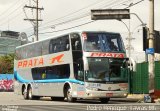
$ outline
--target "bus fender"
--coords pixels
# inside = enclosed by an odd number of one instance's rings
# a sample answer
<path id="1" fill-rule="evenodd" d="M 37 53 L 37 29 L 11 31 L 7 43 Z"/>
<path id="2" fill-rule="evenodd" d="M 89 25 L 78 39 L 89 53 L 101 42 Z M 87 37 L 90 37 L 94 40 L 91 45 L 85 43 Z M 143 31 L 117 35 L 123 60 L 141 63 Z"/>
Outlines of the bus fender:
<path id="1" fill-rule="evenodd" d="M 72 91 L 72 84 L 68 81 L 67 80 L 64 84 L 63 91 L 64 97 L 66 97 L 66 91 L 68 87 L 70 87 Z"/>
<path id="2" fill-rule="evenodd" d="M 70 86 L 70 87 L 72 91 L 72 84 L 68 81 L 64 83 L 64 89 L 66 85 Z"/>

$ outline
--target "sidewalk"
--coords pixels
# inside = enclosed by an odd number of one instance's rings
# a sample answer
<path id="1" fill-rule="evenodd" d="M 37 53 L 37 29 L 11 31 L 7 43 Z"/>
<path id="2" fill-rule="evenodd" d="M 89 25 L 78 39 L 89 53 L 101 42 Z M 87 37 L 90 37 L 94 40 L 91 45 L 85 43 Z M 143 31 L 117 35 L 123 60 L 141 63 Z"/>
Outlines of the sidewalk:
<path id="1" fill-rule="evenodd" d="M 130 94 L 125 98 L 111 98 L 111 100 L 115 101 L 119 101 L 128 102 L 126 101 L 131 102 L 138 102 L 136 103 L 143 101 L 144 99 L 144 94 Z"/>

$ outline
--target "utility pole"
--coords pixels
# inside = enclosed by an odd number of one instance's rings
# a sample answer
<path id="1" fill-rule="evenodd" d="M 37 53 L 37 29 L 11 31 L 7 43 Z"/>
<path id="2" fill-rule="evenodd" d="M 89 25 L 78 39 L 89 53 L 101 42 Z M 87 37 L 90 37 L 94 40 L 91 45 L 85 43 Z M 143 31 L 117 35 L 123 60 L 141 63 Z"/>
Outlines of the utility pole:
<path id="1" fill-rule="evenodd" d="M 39 21 L 44 21 L 41 19 L 39 19 L 39 12 L 37 11 L 42 10 L 44 10 L 44 8 L 39 8 L 38 4 L 39 6 L 39 0 L 36 0 L 38 1 L 34 1 L 36 2 L 36 6 L 29 6 L 25 5 L 24 8 L 26 8 L 35 9 L 36 11 L 36 18 L 34 19 L 35 18 L 31 19 L 28 18 L 23 20 L 26 20 L 31 21 L 34 25 L 33 24 L 34 30 L 34 34 L 36 38 L 36 42 L 37 41 L 39 40 L 38 35 Z"/>
<path id="2" fill-rule="evenodd" d="M 36 11 L 36 41 L 38 41 L 38 29 L 39 25 L 38 20 L 38 9 L 39 11 L 38 6 L 38 0 L 37 0 L 37 1 L 36 5 L 37 3 Z"/>
<path id="3" fill-rule="evenodd" d="M 131 51 L 133 48 L 131 44 L 131 41 L 135 39 L 136 38 L 132 38 L 132 36 L 130 28 L 130 18 L 129 21 L 129 27 L 126 29 L 128 29 L 128 37 L 125 39 L 129 41 L 128 42 L 126 49 L 128 50 L 128 56 L 130 59 L 131 55 Z M 127 27 L 127 25 L 125 26 Z M 125 23 L 124 22 L 124 24 L 125 24 Z M 130 63 L 130 65 L 131 65 L 131 64 Z"/>
<path id="4" fill-rule="evenodd" d="M 128 50 L 128 57 L 129 57 L 129 60 L 131 56 L 131 40 L 132 38 L 131 38 L 131 30 L 130 30 L 130 19 L 129 19 L 129 35 L 128 35 L 128 47 L 129 47 L 129 50 Z M 131 64 L 130 64 L 131 65 Z M 130 67 L 131 67 L 131 66 Z"/>
<path id="5" fill-rule="evenodd" d="M 123 21 L 121 19 L 117 19 L 117 20 L 122 22 L 124 24 L 128 31 L 128 37 L 125 39 L 129 42 L 128 43 L 126 47 L 126 50 L 128 50 L 128 58 L 132 57 L 131 56 L 131 50 L 133 50 L 134 49 L 132 45 L 131 46 L 131 41 L 135 39 L 135 38 L 132 37 L 130 29 L 130 20 L 129 22 L 129 26 L 127 26 L 127 24 Z"/>
<path id="6" fill-rule="evenodd" d="M 149 20 L 149 39 L 148 37 L 149 41 L 149 48 L 153 49 L 154 47 L 154 0 L 149 0 L 149 5 L 150 5 L 149 9 L 150 7 L 149 11 L 150 9 Z M 154 75 L 155 77 L 154 72 L 154 53 L 152 54 L 148 54 L 149 62 L 149 67 L 148 65 L 149 69 L 148 68 L 149 76 L 149 84 L 148 89 L 149 87 L 149 93 L 151 93 L 149 94 L 154 93 Z"/>

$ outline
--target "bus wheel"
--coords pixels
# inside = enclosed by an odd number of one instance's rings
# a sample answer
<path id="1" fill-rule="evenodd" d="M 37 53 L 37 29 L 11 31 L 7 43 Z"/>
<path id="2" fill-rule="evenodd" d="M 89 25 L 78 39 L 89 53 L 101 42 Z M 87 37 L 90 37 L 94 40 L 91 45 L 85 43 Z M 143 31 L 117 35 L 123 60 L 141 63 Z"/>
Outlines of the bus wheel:
<path id="1" fill-rule="evenodd" d="M 76 101 L 76 98 L 73 98 L 71 94 L 71 89 L 68 85 L 68 88 L 66 90 L 66 98 L 68 102 L 72 102 Z"/>
<path id="2" fill-rule="evenodd" d="M 28 98 L 28 92 L 25 86 L 23 89 L 23 96 L 26 101 Z"/>
<path id="3" fill-rule="evenodd" d="M 108 103 L 110 99 L 111 98 L 100 98 L 101 103 Z"/>
<path id="4" fill-rule="evenodd" d="M 32 94 L 32 90 L 31 85 L 28 90 L 28 96 L 29 100 L 32 100 L 33 98 Z"/>
<path id="5" fill-rule="evenodd" d="M 32 90 L 31 85 L 28 90 L 28 99 L 31 100 L 39 100 L 40 98 L 40 96 L 33 96 L 32 94 Z"/>

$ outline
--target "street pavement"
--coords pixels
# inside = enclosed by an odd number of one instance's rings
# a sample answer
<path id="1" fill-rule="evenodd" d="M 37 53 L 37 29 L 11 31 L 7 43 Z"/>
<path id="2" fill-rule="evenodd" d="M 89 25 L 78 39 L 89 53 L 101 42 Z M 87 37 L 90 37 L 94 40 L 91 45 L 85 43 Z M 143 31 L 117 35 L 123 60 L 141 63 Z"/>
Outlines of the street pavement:
<path id="1" fill-rule="evenodd" d="M 101 104 L 98 100 L 78 100 L 77 102 L 71 103 L 63 101 L 53 101 L 48 97 L 41 98 L 40 100 L 24 100 L 22 96 L 23 95 L 17 95 L 12 92 L 0 92 L 0 111 L 65 111 L 87 111 L 85 110 L 91 111 L 95 110 L 95 111 L 99 110 L 100 111 L 142 111 L 140 110 L 147 111 L 160 111 L 160 104 L 150 103 L 138 103 L 140 102 L 136 99 L 124 98 L 116 98 L 110 100 L 109 103 L 105 104 Z"/>
<path id="2" fill-rule="evenodd" d="M 39 100 L 23 100 L 25 99 L 21 96 L 23 95 L 17 95 L 12 92 L 0 92 L 0 105 L 77 105 L 81 104 L 79 105 L 84 104 L 101 104 L 100 101 L 96 100 L 78 100 L 78 101 L 74 103 L 70 103 L 63 101 L 53 101 L 49 98 L 51 97 L 44 97 Z M 119 104 L 124 103 L 126 104 L 131 103 L 135 103 L 138 101 L 136 100 L 121 98 L 115 98 L 110 100 L 108 104 Z"/>

